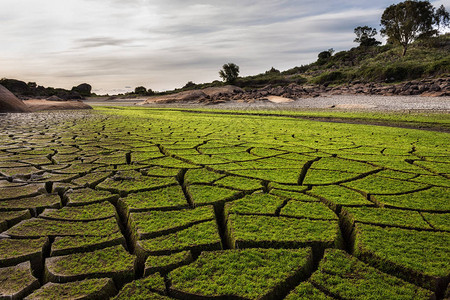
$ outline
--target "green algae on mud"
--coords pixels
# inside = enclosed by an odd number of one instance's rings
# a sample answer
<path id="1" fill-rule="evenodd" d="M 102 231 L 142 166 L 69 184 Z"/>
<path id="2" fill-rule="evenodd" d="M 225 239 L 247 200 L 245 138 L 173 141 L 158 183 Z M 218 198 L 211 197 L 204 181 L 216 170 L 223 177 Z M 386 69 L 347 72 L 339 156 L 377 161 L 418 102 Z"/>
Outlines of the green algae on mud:
<path id="1" fill-rule="evenodd" d="M 364 299 L 363 294 L 375 296 L 377 281 L 387 298 L 400 291 L 405 297 L 415 290 L 419 298 L 427 298 L 435 292 L 438 300 L 443 297 L 448 280 L 447 253 L 450 234 L 448 200 L 450 147 L 447 133 L 357 124 L 327 123 L 282 116 L 252 115 L 235 115 L 187 112 L 172 109 L 106 108 L 91 112 L 30 114 L 26 116 L 5 117 L 0 124 L 0 166 L 11 176 L 0 175 L 0 226 L 5 226 L 1 233 L 0 257 L 1 267 L 12 267 L 31 259 L 31 273 L 44 283 L 43 260 L 47 262 L 47 275 L 54 281 L 68 281 L 64 285 L 43 290 L 56 296 L 62 291 L 77 292 L 70 287 L 80 280 L 115 279 L 119 299 L 128 298 L 173 299 L 177 297 L 244 296 L 252 300 L 266 294 L 268 299 L 297 299 L 303 297 Z M 309 251 L 304 247 L 313 247 L 307 263 L 320 269 L 310 278 L 312 270 L 296 274 L 292 280 L 271 280 L 272 286 L 253 286 L 245 280 L 247 290 L 238 291 L 256 261 L 268 268 L 259 271 L 265 278 L 284 273 L 290 262 L 283 259 L 258 259 L 265 250 L 275 252 Z M 334 267 L 349 263 L 355 266 L 342 276 Z M 205 279 L 201 273 L 211 271 L 223 286 Z M 329 254 L 330 248 L 345 249 L 354 255 Z M 224 263 L 218 268 L 208 268 L 215 262 Z M 248 252 L 235 251 L 230 248 L 245 248 Z M 192 270 L 200 261 L 203 265 L 197 270 Z M 391 279 L 392 275 L 405 281 Z"/>

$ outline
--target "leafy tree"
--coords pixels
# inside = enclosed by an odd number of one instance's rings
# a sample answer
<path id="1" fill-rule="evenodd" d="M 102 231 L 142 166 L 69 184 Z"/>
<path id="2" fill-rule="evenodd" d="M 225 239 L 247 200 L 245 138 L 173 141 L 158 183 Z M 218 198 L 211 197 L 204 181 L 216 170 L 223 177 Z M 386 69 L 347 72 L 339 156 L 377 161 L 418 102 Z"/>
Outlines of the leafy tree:
<path id="1" fill-rule="evenodd" d="M 193 81 L 189 81 L 184 85 L 183 89 L 193 88 L 197 86 L 196 85 Z"/>
<path id="2" fill-rule="evenodd" d="M 227 63 L 229 64 L 224 64 L 222 68 L 219 72 L 220 77 L 226 82 L 231 84 L 235 82 L 239 75 L 239 66 L 233 63 Z"/>
<path id="3" fill-rule="evenodd" d="M 318 59 L 317 63 L 320 65 L 322 65 L 327 62 L 330 57 L 331 59 L 331 57 L 335 51 L 333 48 L 330 48 L 329 50 L 323 51 L 318 54 Z"/>
<path id="4" fill-rule="evenodd" d="M 390 42 L 399 43 L 403 48 L 403 56 L 406 54 L 409 44 L 416 39 L 430 37 L 438 33 L 434 28 L 435 24 L 439 29 L 439 25 L 448 26 L 448 13 L 443 6 L 435 12 L 435 8 L 431 5 L 429 1 L 424 1 L 409 0 L 392 5 L 385 9 L 381 19 L 381 34 L 387 36 L 388 36 Z"/>
<path id="5" fill-rule="evenodd" d="M 265 72 L 265 74 L 279 74 L 281 73 L 277 68 L 276 70 L 273 66 L 271 69 Z"/>
<path id="6" fill-rule="evenodd" d="M 140 87 L 136 87 L 134 91 L 135 94 L 142 95 L 146 95 L 147 93 L 147 89 L 144 87 L 142 86 L 138 86 Z"/>
<path id="7" fill-rule="evenodd" d="M 446 27 L 449 26 L 450 22 L 450 16 L 449 12 L 445 9 L 444 5 L 441 5 L 436 11 L 434 18 L 436 20 L 434 20 L 438 27 L 439 30 L 440 26 Z"/>
<path id="8" fill-rule="evenodd" d="M 377 30 L 374 28 L 367 26 L 359 26 L 354 29 L 354 31 L 357 37 L 355 38 L 354 42 L 358 43 L 361 45 L 359 46 L 367 47 L 379 45 L 382 43 L 378 41 L 373 37 L 377 35 Z"/>

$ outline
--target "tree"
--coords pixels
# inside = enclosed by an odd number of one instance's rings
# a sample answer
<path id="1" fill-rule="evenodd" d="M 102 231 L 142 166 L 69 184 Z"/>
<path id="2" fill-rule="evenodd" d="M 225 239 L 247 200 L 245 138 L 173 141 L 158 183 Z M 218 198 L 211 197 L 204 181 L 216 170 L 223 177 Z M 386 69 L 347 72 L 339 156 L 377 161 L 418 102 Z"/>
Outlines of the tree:
<path id="1" fill-rule="evenodd" d="M 226 82 L 232 84 L 235 82 L 239 75 L 239 66 L 233 63 L 227 63 L 229 64 L 224 64 L 222 68 L 219 72 L 220 77 Z"/>
<path id="2" fill-rule="evenodd" d="M 318 58 L 317 63 L 320 65 L 322 65 L 327 62 L 330 57 L 331 59 L 331 57 L 335 51 L 333 48 L 330 48 L 329 50 L 323 51 L 318 54 Z"/>
<path id="3" fill-rule="evenodd" d="M 388 37 L 390 42 L 399 43 L 403 48 L 403 56 L 406 54 L 409 44 L 420 37 L 421 38 L 430 37 L 438 33 L 438 30 L 434 29 L 434 26 L 448 26 L 448 13 L 443 6 L 435 12 L 435 8 L 431 5 L 429 1 L 424 1 L 408 0 L 394 5 L 392 5 L 385 9 L 381 19 L 381 34 Z"/>
<path id="4" fill-rule="evenodd" d="M 367 47 L 379 45 L 382 43 L 378 41 L 373 37 L 377 35 L 377 30 L 374 28 L 367 26 L 359 26 L 354 29 L 354 31 L 357 37 L 355 38 L 354 42 L 358 43 L 363 47 Z"/>
<path id="5" fill-rule="evenodd" d="M 147 90 L 146 88 L 142 86 L 139 86 L 135 88 L 134 93 L 140 95 L 145 95 L 147 94 Z"/>
<path id="6" fill-rule="evenodd" d="M 438 27 L 439 30 L 440 26 L 446 27 L 449 26 L 450 22 L 450 16 L 449 12 L 445 9 L 444 5 L 441 5 L 436 11 L 434 18 L 436 20 L 434 20 Z"/>

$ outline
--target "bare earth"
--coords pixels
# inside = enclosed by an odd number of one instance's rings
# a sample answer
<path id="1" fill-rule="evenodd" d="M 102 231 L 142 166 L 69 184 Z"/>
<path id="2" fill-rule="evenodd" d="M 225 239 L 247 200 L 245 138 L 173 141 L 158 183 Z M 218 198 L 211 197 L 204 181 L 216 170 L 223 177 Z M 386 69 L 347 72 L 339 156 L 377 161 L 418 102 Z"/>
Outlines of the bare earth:
<path id="1" fill-rule="evenodd" d="M 230 109 L 293 109 L 298 110 L 307 109 L 333 110 L 372 111 L 421 111 L 450 112 L 450 97 L 436 97 L 404 96 L 372 96 L 341 95 L 334 96 L 311 98 L 303 98 L 292 101 L 288 101 L 279 99 L 270 99 L 276 101 L 257 101 L 253 103 L 243 103 L 236 101 L 231 101 L 214 105 L 208 105 L 207 108 Z M 110 105 L 119 106 L 132 106 L 140 104 L 145 100 L 139 99 L 124 99 L 108 100 L 98 101 L 95 97 L 84 102 L 93 106 L 106 106 Z M 143 106 L 145 107 L 175 107 L 192 108 L 205 107 L 205 105 L 188 103 L 172 103 L 170 104 L 151 104 Z"/>

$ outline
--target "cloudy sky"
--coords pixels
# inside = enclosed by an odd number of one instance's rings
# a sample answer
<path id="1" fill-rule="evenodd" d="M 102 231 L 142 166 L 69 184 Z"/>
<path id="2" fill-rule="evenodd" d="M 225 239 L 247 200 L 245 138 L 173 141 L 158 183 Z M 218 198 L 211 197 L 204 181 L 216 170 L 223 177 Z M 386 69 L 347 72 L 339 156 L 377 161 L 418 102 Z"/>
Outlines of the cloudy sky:
<path id="1" fill-rule="evenodd" d="M 224 63 L 233 62 L 240 66 L 241 75 L 252 75 L 263 72 L 273 67 L 282 70 L 314 61 L 318 52 L 332 48 L 338 51 L 355 47 L 353 29 L 361 24 L 377 27 L 384 8 L 400 1 L 390 0 L 224 0 L 31 0 L 0 0 L 0 77 L 14 78 L 26 81 L 34 81 L 41 85 L 68 88 L 84 82 L 90 83 L 97 93 L 116 93 L 126 91 L 140 85 L 160 91 L 182 86 L 189 81 L 200 83 L 219 79 L 218 71 Z M 431 1 L 436 6 L 443 4 L 450 9 L 450 0 Z"/>

